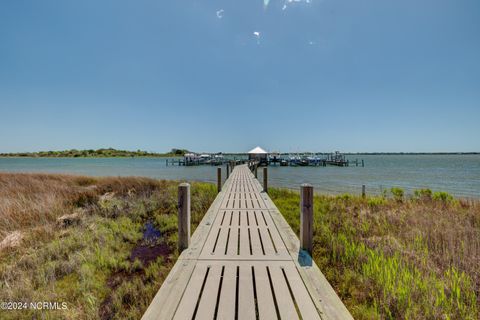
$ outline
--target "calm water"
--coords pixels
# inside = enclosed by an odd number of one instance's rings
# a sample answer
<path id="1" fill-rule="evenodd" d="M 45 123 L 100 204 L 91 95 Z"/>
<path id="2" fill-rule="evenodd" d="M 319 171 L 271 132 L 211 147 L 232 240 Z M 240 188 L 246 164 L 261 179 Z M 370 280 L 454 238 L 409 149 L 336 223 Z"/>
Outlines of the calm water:
<path id="1" fill-rule="evenodd" d="M 470 197 L 480 197 L 480 155 L 366 155 L 349 157 L 352 161 L 356 158 L 365 159 L 365 167 L 269 167 L 269 180 L 271 185 L 276 186 L 297 189 L 301 183 L 312 183 L 315 187 L 316 191 L 328 193 L 361 192 L 361 185 L 365 183 L 368 193 L 379 193 L 394 186 L 402 187 L 409 192 L 418 188 L 427 188 L 449 192 L 457 196 Z M 216 176 L 215 167 L 209 166 L 182 167 L 165 165 L 165 159 L 153 158 L 112 158 L 108 159 L 74 158 L 57 159 L 53 158 L 0 158 L 0 171 L 21 172 L 52 172 L 69 173 L 102 176 L 142 176 L 165 179 L 190 180 L 214 182 Z M 260 179 L 262 170 L 258 170 Z"/>

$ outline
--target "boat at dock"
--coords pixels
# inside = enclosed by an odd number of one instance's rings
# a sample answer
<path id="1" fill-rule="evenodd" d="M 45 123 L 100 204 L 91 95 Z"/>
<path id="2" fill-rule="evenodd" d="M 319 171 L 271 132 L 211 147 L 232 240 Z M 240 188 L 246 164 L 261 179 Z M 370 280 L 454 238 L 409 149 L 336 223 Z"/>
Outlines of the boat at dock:
<path id="1" fill-rule="evenodd" d="M 248 161 L 254 161 L 259 166 L 279 165 L 284 167 L 287 166 L 295 167 L 316 166 L 324 167 L 328 165 L 342 167 L 347 167 L 352 165 L 365 167 L 363 159 L 348 160 L 344 154 L 337 151 L 329 154 L 319 153 L 305 153 L 283 154 L 276 152 L 269 153 L 258 147 L 245 154 L 203 153 L 187 153 L 182 158 L 166 159 L 166 165 L 194 166 L 197 165 L 224 165 L 233 161 L 237 163 L 245 163 Z"/>
<path id="2" fill-rule="evenodd" d="M 349 165 L 349 163 L 344 154 L 340 153 L 339 151 L 335 151 L 334 153 L 327 155 L 326 164 L 344 167 Z"/>

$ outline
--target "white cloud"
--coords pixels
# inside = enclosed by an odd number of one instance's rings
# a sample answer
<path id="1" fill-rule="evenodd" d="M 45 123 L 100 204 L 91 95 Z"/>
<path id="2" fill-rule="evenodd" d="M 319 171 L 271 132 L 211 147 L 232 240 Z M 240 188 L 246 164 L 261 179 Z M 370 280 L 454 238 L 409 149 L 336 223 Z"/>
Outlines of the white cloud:
<path id="1" fill-rule="evenodd" d="M 221 9 L 217 11 L 216 12 L 217 19 L 218 17 L 219 19 L 223 18 L 223 15 L 224 11 L 225 10 Z"/>
<path id="2" fill-rule="evenodd" d="M 260 44 L 260 40 L 261 34 L 259 31 L 255 31 L 254 30 L 253 35 L 256 39 L 257 40 L 257 44 Z"/>
<path id="3" fill-rule="evenodd" d="M 284 5 L 283 4 L 282 10 L 286 10 L 288 7 L 289 6 L 298 4 L 302 3 L 306 4 L 310 4 L 311 2 L 311 0 L 285 0 Z"/>

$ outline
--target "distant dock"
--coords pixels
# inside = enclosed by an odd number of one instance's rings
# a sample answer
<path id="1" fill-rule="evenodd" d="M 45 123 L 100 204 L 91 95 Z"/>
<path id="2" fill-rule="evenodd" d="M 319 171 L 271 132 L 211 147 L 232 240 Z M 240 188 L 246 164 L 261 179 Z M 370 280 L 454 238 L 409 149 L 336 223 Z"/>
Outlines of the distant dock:
<path id="1" fill-rule="evenodd" d="M 338 151 L 330 154 L 314 154 L 310 153 L 296 154 L 283 154 L 273 153 L 269 154 L 262 151 L 262 153 L 256 153 L 238 154 L 234 156 L 220 153 L 214 154 L 195 154 L 193 153 L 185 154 L 183 158 L 171 159 L 166 159 L 166 166 L 193 166 L 206 165 L 217 166 L 229 164 L 244 164 L 250 161 L 254 161 L 260 166 L 277 166 L 302 167 L 306 166 L 323 167 L 330 166 L 347 167 L 351 166 L 362 167 L 366 166 L 363 159 L 348 160 L 346 156 Z"/>

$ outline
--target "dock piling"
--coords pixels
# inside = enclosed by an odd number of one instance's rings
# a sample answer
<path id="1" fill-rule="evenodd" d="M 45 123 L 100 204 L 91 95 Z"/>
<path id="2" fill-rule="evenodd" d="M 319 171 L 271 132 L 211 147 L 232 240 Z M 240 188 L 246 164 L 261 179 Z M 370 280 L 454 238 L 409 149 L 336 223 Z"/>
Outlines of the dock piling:
<path id="1" fill-rule="evenodd" d="M 300 205 L 301 209 L 300 234 L 301 249 L 306 250 L 311 256 L 313 249 L 313 186 L 309 184 L 302 184 L 300 194 L 301 198 Z"/>
<path id="2" fill-rule="evenodd" d="M 366 196 L 366 189 L 365 185 L 362 185 L 362 198 L 365 198 Z"/>
<path id="3" fill-rule="evenodd" d="M 255 178 L 258 178 L 258 171 L 257 173 L 258 169 L 257 171 L 258 167 L 258 166 L 256 163 L 254 166 L 254 174 Z"/>
<path id="4" fill-rule="evenodd" d="M 178 188 L 178 248 L 180 252 L 181 252 L 189 247 L 190 239 L 190 222 L 191 218 L 190 193 L 190 184 L 186 183 L 181 183 Z"/>
<path id="5" fill-rule="evenodd" d="M 268 174 L 267 167 L 264 167 L 263 170 L 263 191 L 267 193 L 268 193 Z"/>
<path id="6" fill-rule="evenodd" d="M 228 163 L 226 165 L 226 177 L 228 180 L 229 176 L 229 167 L 230 167 Z"/>
<path id="7" fill-rule="evenodd" d="M 221 192 L 222 185 L 221 172 L 222 168 L 221 167 L 217 167 L 217 191 L 220 192 Z"/>

